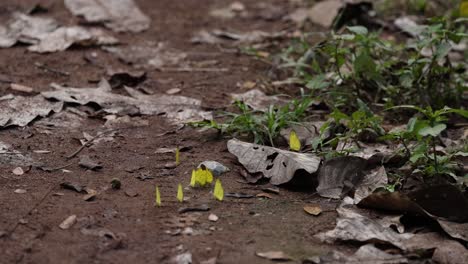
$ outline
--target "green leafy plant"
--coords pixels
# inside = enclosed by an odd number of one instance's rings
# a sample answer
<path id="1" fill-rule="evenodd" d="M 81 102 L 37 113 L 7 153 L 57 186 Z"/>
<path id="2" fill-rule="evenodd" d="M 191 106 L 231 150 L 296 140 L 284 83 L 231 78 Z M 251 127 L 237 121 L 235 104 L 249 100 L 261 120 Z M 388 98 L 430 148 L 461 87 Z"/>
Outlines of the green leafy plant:
<path id="1" fill-rule="evenodd" d="M 283 66 L 293 70 L 293 78 L 300 80 L 302 84 L 309 88 L 312 95 L 321 97 L 331 106 L 347 111 L 356 109 L 355 103 L 358 98 L 369 104 L 384 104 L 390 106 L 405 104 L 410 104 L 440 108 L 446 105 L 453 107 L 460 107 L 463 89 L 467 77 L 447 58 L 453 43 L 458 43 L 467 36 L 457 22 L 449 22 L 441 18 L 429 20 L 430 25 L 418 27 L 418 36 L 412 43 L 404 45 L 381 39 L 378 32 L 369 32 L 365 27 L 359 26 L 348 27 L 344 34 L 332 34 L 327 40 L 313 46 L 308 45 L 305 40 L 299 45 L 294 45 L 302 55 L 294 59 L 295 53 L 289 50 L 282 54 Z"/>
<path id="2" fill-rule="evenodd" d="M 461 153 L 461 152 L 438 155 L 437 146 L 438 139 L 440 135 L 447 127 L 446 123 L 448 114 L 457 114 L 468 119 L 468 111 L 460 109 L 455 109 L 447 107 L 435 111 L 430 107 L 425 108 L 409 105 L 404 105 L 391 108 L 392 109 L 410 109 L 415 110 L 421 114 L 421 117 L 414 117 L 409 120 L 406 130 L 391 133 L 385 137 L 396 139 L 403 144 L 410 162 L 418 168 L 413 172 L 421 172 L 425 175 L 429 176 L 442 175 L 449 175 L 456 178 L 453 172 L 455 164 L 451 162 L 453 158 Z M 409 141 L 416 141 L 417 143 L 413 145 L 410 150 Z"/>
<path id="3" fill-rule="evenodd" d="M 301 97 L 303 98 L 293 100 L 283 106 L 278 106 L 272 105 L 265 111 L 251 110 L 244 102 L 238 101 L 234 103 L 238 107 L 239 113 L 229 112 L 223 114 L 225 121 L 221 122 L 217 122 L 213 120 L 191 123 L 194 126 L 199 127 L 212 128 L 218 130 L 220 134 L 227 134 L 233 136 L 252 136 L 254 142 L 260 144 L 268 144 L 274 146 L 274 141 L 279 135 L 281 129 L 285 128 L 294 123 L 298 123 L 305 118 L 307 110 L 312 103 L 311 97 Z"/>
<path id="4" fill-rule="evenodd" d="M 385 134 L 385 132 L 381 126 L 382 118 L 376 115 L 369 109 L 365 103 L 360 100 L 358 100 L 359 109 L 350 115 L 348 115 L 336 109 L 330 114 L 331 120 L 327 121 L 320 129 L 320 136 L 316 138 L 312 144 L 315 149 L 322 149 L 327 146 L 329 146 L 339 153 L 345 154 L 353 149 L 345 148 L 351 144 L 349 143 L 354 143 L 359 146 L 359 140 L 370 141 L 369 137 L 375 139 Z M 338 143 L 341 143 L 340 149 L 335 149 L 338 147 Z M 340 123 L 342 126 L 340 129 Z"/>

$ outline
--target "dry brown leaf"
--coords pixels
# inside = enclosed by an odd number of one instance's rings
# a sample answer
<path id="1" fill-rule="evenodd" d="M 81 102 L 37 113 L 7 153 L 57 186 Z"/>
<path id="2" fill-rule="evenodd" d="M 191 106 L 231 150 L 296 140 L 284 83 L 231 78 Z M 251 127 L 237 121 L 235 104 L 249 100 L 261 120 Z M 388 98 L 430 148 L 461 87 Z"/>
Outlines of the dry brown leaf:
<path id="1" fill-rule="evenodd" d="M 250 107 L 255 110 L 259 110 L 263 111 L 267 110 L 269 106 L 273 104 L 276 105 L 281 105 L 286 103 L 286 101 L 276 96 L 268 96 L 264 93 L 258 89 L 254 89 L 240 94 L 231 94 L 231 96 L 234 100 L 243 102 Z"/>
<path id="2" fill-rule="evenodd" d="M 356 204 L 379 188 L 384 187 L 388 184 L 388 180 L 385 168 L 384 166 L 380 166 L 368 172 L 366 172 L 361 182 L 359 182 L 354 193 L 354 203 Z"/>
<path id="3" fill-rule="evenodd" d="M 0 98 L 0 127 L 15 126 L 25 126 L 38 117 L 44 117 L 48 115 L 52 112 L 60 112 L 63 107 L 63 102 L 50 102 L 46 100 L 41 96 L 27 97 L 19 96 L 7 95 Z"/>
<path id="4" fill-rule="evenodd" d="M 77 220 L 77 216 L 76 215 L 72 215 L 68 217 L 58 226 L 62 229 L 65 230 L 70 228 L 75 224 Z"/>
<path id="5" fill-rule="evenodd" d="M 318 257 L 313 263 L 328 264 L 337 264 L 342 263 L 349 264 L 353 263 L 366 264 L 387 264 L 408 263 L 408 259 L 403 256 L 399 254 L 389 254 L 384 251 L 377 248 L 372 244 L 362 245 L 353 255 L 348 255 L 339 251 L 334 251 L 330 252 L 326 255 Z"/>
<path id="6" fill-rule="evenodd" d="M 96 190 L 88 188 L 85 188 L 85 190 L 87 194 L 83 196 L 83 200 L 86 201 L 90 201 L 94 200 L 96 196 L 99 193 Z"/>
<path id="7" fill-rule="evenodd" d="M 70 88 L 54 84 L 53 86 L 56 90 L 41 93 L 44 97 L 70 103 L 75 103 L 83 105 L 94 102 L 102 107 L 105 112 L 112 114 L 118 114 L 122 115 L 129 114 L 155 115 L 164 114 L 172 121 L 183 123 L 193 121 L 198 121 L 212 118 L 211 112 L 201 111 L 201 101 L 199 100 L 182 96 L 168 95 L 163 94 L 159 95 L 146 95 L 128 87 L 124 87 L 129 96 L 113 93 L 109 84 L 106 80 L 102 80 L 97 88 Z"/>
<path id="8" fill-rule="evenodd" d="M 339 215 L 335 229 L 327 232 L 317 234 L 316 237 L 323 241 L 330 243 L 338 240 L 341 241 L 377 242 L 390 244 L 395 246 L 404 250 L 408 249 L 406 241 L 415 235 L 409 234 L 399 234 L 392 230 L 394 229 L 384 227 L 378 222 L 362 215 L 346 207 L 341 207 L 337 209 Z"/>
<path id="9" fill-rule="evenodd" d="M 303 208 L 305 212 L 311 215 L 318 216 L 320 213 L 321 215 L 322 210 L 320 206 L 315 204 L 313 205 L 308 205 Z"/>
<path id="10" fill-rule="evenodd" d="M 358 157 L 346 156 L 333 158 L 324 162 L 320 168 L 318 176 L 319 184 L 317 188 L 317 191 L 320 196 L 329 198 L 340 199 L 355 187 L 363 178 L 363 171 L 367 163 L 366 160 Z"/>
<path id="11" fill-rule="evenodd" d="M 113 54 L 119 59 L 124 62 L 132 65 L 138 68 L 161 69 L 159 68 L 170 66 L 180 66 L 183 64 L 183 60 L 187 57 L 187 54 L 179 50 L 170 49 L 165 46 L 164 43 L 158 43 L 157 45 L 145 44 L 127 46 L 119 47 L 105 47 L 104 50 Z"/>
<path id="12" fill-rule="evenodd" d="M 267 193 L 259 193 L 255 196 L 258 198 L 262 198 L 273 199 L 273 196 Z"/>
<path id="13" fill-rule="evenodd" d="M 29 44 L 37 44 L 39 39 L 40 39 L 45 35 L 52 32 L 59 27 L 58 23 L 53 19 L 48 18 L 34 17 L 18 12 L 14 12 L 11 18 L 6 27 L 0 26 L 0 48 L 8 48 L 14 46 L 18 42 Z"/>
<path id="14" fill-rule="evenodd" d="M 297 170 L 304 170 L 311 175 L 317 171 L 321 160 L 316 155 L 308 154 L 298 153 L 260 145 L 243 142 L 236 139 L 232 139 L 228 141 L 228 149 L 230 153 L 234 154 L 249 173 L 255 173 L 262 172 L 265 178 L 269 178 L 271 183 L 275 185 L 283 184 L 289 182 L 293 177 Z"/>
<path id="15" fill-rule="evenodd" d="M 87 22 L 94 23 L 102 23 L 107 27 L 117 32 L 140 32 L 149 28 L 151 20 L 140 10 L 133 0 L 65 0 L 65 5 L 74 15 L 83 17 Z"/>
<path id="16" fill-rule="evenodd" d="M 40 42 L 27 48 L 29 50 L 34 52 L 43 53 L 48 53 L 66 50 L 73 45 L 89 46 L 100 45 L 113 45 L 120 42 L 115 38 L 106 34 L 104 31 L 98 28 L 90 28 L 90 29 L 78 26 L 71 27 L 61 27 L 52 32 L 42 36 L 41 35 Z"/>
<path id="17" fill-rule="evenodd" d="M 284 261 L 291 260 L 291 257 L 290 257 L 283 252 L 281 251 L 268 251 L 266 252 L 256 252 L 256 255 L 262 258 L 265 258 L 271 260 L 280 261 Z"/>

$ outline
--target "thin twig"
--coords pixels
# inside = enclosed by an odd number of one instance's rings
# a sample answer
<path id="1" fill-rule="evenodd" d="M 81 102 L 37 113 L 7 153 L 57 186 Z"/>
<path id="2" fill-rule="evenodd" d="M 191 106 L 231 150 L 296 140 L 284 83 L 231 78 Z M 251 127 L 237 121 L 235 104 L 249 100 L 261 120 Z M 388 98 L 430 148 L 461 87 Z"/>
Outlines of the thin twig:
<path id="1" fill-rule="evenodd" d="M 47 72 L 50 72 L 64 76 L 70 77 L 70 73 L 51 68 L 41 63 L 36 62 L 35 65 L 38 68 L 43 70 Z"/>
<path id="2" fill-rule="evenodd" d="M 28 215 L 29 215 L 37 208 L 41 205 L 53 190 L 55 185 L 56 184 L 52 184 L 52 185 L 43 197 L 31 208 L 28 211 L 22 218 L 24 218 Z M 20 223 L 18 220 L 10 231 L 8 231 L 7 236 L 11 237 L 11 235 L 15 232 L 18 227 Z M 62 177 L 62 182 L 64 178 L 65 177 Z"/>
<path id="3" fill-rule="evenodd" d="M 174 68 L 164 67 L 166 68 L 161 68 L 159 69 L 165 72 L 226 72 L 230 70 L 227 68 L 198 68 L 188 67 Z"/>
<path id="4" fill-rule="evenodd" d="M 93 137 L 84 144 L 74 152 L 66 157 L 66 159 L 70 159 L 73 158 L 81 152 L 84 148 L 88 147 L 97 139 L 108 133 L 118 130 L 120 129 L 112 129 L 105 131 L 101 133 L 100 133 Z"/>

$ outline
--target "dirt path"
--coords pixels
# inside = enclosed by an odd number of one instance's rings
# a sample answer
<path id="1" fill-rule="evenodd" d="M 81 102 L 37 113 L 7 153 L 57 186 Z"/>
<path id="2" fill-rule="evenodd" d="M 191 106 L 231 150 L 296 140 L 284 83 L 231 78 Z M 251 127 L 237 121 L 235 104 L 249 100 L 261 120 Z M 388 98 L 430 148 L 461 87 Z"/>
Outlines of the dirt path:
<path id="1" fill-rule="evenodd" d="M 333 209 L 335 204 L 311 194 L 299 193 L 281 189 L 279 195 L 272 194 L 273 199 L 239 199 L 227 197 L 223 202 L 216 202 L 207 190 L 185 190 L 187 201 L 182 205 L 175 201 L 176 186 L 179 182 L 188 187 L 191 169 L 203 160 L 216 160 L 231 168 L 230 172 L 222 176 L 225 192 L 240 192 L 257 195 L 263 187 L 241 183 L 240 167 L 233 156 L 227 152 L 225 141 L 208 132 L 201 133 L 189 127 L 178 130 L 163 117 L 142 117 L 149 122 L 148 126 L 118 130 L 113 140 L 82 151 L 102 164 L 103 169 L 95 172 L 78 167 L 78 157 L 67 161 L 66 156 L 79 148 L 83 131 L 92 135 L 104 130 L 102 119 L 87 119 L 77 130 L 57 129 L 47 134 L 37 127 L 13 128 L 0 131 L 0 141 L 10 143 L 16 151 L 31 154 L 33 158 L 51 167 L 58 167 L 72 162 L 68 172 L 45 172 L 34 168 L 23 175 L 17 176 L 11 173 L 14 166 L 2 166 L 0 181 L 0 231 L 13 233 L 0 239 L 0 263 L 165 263 L 178 254 L 190 251 L 196 264 L 216 256 L 219 263 L 270 263 L 255 256 L 255 252 L 281 250 L 298 260 L 325 253 L 331 248 L 313 238 L 314 234 L 334 227 L 336 214 Z M 243 31 L 255 30 L 276 31 L 286 27 L 283 21 L 268 22 L 252 15 L 243 19 L 219 20 L 208 15 L 210 8 L 226 6 L 230 1 L 198 1 L 138 0 L 138 4 L 152 20 L 151 30 L 138 34 L 121 34 L 117 36 L 123 43 L 165 42 L 168 46 L 188 53 L 193 61 L 214 61 L 215 68 L 228 68 L 228 72 L 172 72 L 148 71 L 148 79 L 141 85 L 150 91 L 162 93 L 172 88 L 181 88 L 181 95 L 202 99 L 204 108 L 213 109 L 225 107 L 229 102 L 227 93 L 243 91 L 236 84 L 248 81 L 258 81 L 268 78 L 269 66 L 248 56 L 229 52 L 213 45 L 193 45 L 189 41 L 193 33 L 201 29 L 228 28 Z M 106 52 L 96 48 L 73 48 L 68 51 L 42 55 L 27 52 L 22 45 L 9 49 L 0 49 L 0 74 L 9 78 L 13 82 L 33 87 L 37 92 L 49 90 L 49 84 L 54 82 L 76 87 L 96 86 L 89 83 L 106 75 L 107 69 L 131 69 Z M 62 1 L 40 1 L 50 9 L 45 15 L 54 17 L 64 24 L 78 23 L 64 7 Z M 61 188 L 60 184 L 65 181 L 78 183 L 100 191 L 94 201 L 83 201 L 83 194 Z M 38 1 L 3 0 L 0 9 L 0 17 L 3 22 L 13 10 L 25 10 Z M 181 154 L 181 165 L 174 169 L 165 169 L 163 165 L 174 160 L 174 154 L 156 154 L 156 150 L 163 147 L 172 148 L 177 146 L 190 148 Z M 303 206 L 311 202 L 320 203 L 325 210 L 319 218 L 304 214 Z M 179 207 L 209 204 L 210 212 L 178 214 Z M 59 224 L 70 215 L 78 216 L 78 223 L 68 230 L 59 229 Z M 155 184 L 160 186 L 164 207 L 153 208 Z M 118 177 L 122 183 L 122 190 L 110 190 L 110 180 Z M 58 74 L 38 68 L 35 62 L 71 75 Z M 7 84 L 0 83 L 1 96 L 11 93 Z M 83 58 L 91 54 L 96 55 L 96 64 L 91 64 Z M 155 177 L 144 181 L 136 178 L 143 172 Z M 217 215 L 219 219 L 216 223 L 208 220 L 209 213 Z M 282 6 L 287 9 L 286 1 L 266 1 Z M 247 7 L 258 5 L 257 1 L 243 1 Z M 32 150 L 50 150 L 48 154 L 35 154 Z M 16 188 L 27 190 L 23 195 L 15 193 Z M 92 234 L 82 233 L 81 228 L 92 230 Z M 138 193 L 137 197 L 129 197 L 126 192 Z"/>

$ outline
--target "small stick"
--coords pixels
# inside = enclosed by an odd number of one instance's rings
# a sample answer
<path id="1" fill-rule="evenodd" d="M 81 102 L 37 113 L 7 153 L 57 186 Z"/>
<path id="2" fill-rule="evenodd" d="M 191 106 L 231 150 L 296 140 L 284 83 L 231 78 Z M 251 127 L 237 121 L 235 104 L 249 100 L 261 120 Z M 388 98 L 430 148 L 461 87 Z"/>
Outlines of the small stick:
<path id="1" fill-rule="evenodd" d="M 70 73 L 51 68 L 41 63 L 37 62 L 36 61 L 35 65 L 37 68 L 42 69 L 46 71 L 58 74 L 64 76 L 70 76 Z"/>
<path id="2" fill-rule="evenodd" d="M 227 68 L 197 68 L 187 67 L 184 67 L 180 68 L 161 68 L 159 69 L 165 72 L 226 72 L 230 70 Z"/>
<path id="3" fill-rule="evenodd" d="M 90 146 L 93 142 L 93 141 L 106 134 L 110 132 L 112 132 L 117 130 L 119 129 L 112 129 L 105 131 L 93 137 L 89 140 L 83 145 L 74 152 L 66 157 L 66 159 L 69 159 L 73 158 L 77 155 L 85 148 Z"/>

